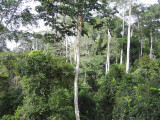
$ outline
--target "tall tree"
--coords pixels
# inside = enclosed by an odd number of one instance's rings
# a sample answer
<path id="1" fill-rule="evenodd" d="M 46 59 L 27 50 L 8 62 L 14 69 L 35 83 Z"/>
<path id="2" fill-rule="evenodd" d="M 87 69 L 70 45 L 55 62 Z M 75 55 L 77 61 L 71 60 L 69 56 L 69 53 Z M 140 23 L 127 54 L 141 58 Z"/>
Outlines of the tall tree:
<path id="1" fill-rule="evenodd" d="M 125 16 L 126 11 L 127 1 L 125 0 L 118 0 L 120 1 L 116 1 L 119 7 L 120 4 L 120 10 L 123 9 L 122 14 L 122 21 L 123 19 L 122 28 L 122 34 L 121 32 L 122 36 L 122 39 L 124 39 L 125 31 L 125 20 L 126 14 Z M 123 62 L 123 46 L 122 44 L 121 53 L 120 60 L 120 64 L 124 63 Z"/>
<path id="2" fill-rule="evenodd" d="M 109 71 L 110 67 L 110 49 L 111 35 L 109 29 L 108 30 L 108 40 L 107 51 L 107 55 L 106 68 L 106 73 L 105 74 L 107 75 Z"/>
<path id="3" fill-rule="evenodd" d="M 128 28 L 128 33 L 127 46 L 127 55 L 126 68 L 126 73 L 129 73 L 129 67 L 130 53 L 130 45 L 131 31 L 131 13 L 132 7 L 131 9 L 132 5 L 132 0 L 130 0 L 129 3 L 129 15 Z"/>
<path id="4" fill-rule="evenodd" d="M 149 54 L 150 58 L 153 58 L 154 55 L 153 50 L 153 43 L 154 37 L 157 32 L 159 28 L 159 24 L 160 12 L 159 14 L 160 6 L 156 4 L 155 5 L 149 6 L 145 12 L 144 12 L 142 20 L 143 20 L 144 27 L 146 32 L 145 31 L 146 38 L 147 36 L 149 40 L 150 38 L 150 52 Z"/>
<path id="5" fill-rule="evenodd" d="M 88 22 L 92 24 L 94 24 L 95 19 L 91 12 L 91 11 L 102 12 L 103 9 L 105 9 L 105 12 L 103 12 L 103 15 L 106 16 L 108 15 L 108 11 L 106 9 L 106 5 L 102 2 L 100 3 L 99 1 L 95 0 L 67 0 L 69 1 L 63 0 L 53 0 L 55 1 L 49 0 L 50 1 L 43 0 L 39 0 L 41 3 L 41 5 L 37 7 L 37 10 L 40 14 L 40 18 L 41 18 L 45 21 L 45 25 L 49 25 L 55 32 L 54 36 L 55 40 L 61 40 L 61 38 L 65 37 L 65 35 L 71 36 L 72 35 L 76 35 L 76 67 L 75 69 L 76 73 L 74 83 L 74 98 L 75 112 L 76 120 L 80 120 L 78 104 L 78 79 L 80 63 L 80 43 L 81 35 L 83 32 L 83 26 L 84 22 Z M 71 21 L 70 23 L 66 23 L 58 18 L 62 18 L 64 15 L 70 17 Z M 77 29 L 77 32 L 74 32 L 73 29 Z"/>
<path id="6" fill-rule="evenodd" d="M 78 32 L 76 42 L 76 60 L 77 58 L 76 63 L 76 73 L 74 81 L 74 102 L 75 110 L 76 120 L 80 120 L 79 110 L 78 105 L 78 78 L 79 74 L 80 60 L 80 45 L 81 35 L 82 29 L 83 19 L 83 15 L 81 14 L 78 20 Z"/>
<path id="7" fill-rule="evenodd" d="M 143 53 L 143 37 L 142 39 L 143 35 L 143 30 L 142 32 L 143 24 L 143 20 L 142 16 L 145 11 L 145 7 L 141 4 L 134 4 L 134 6 L 132 8 L 132 15 L 135 17 L 136 21 L 135 25 L 136 27 L 136 31 L 138 32 L 136 32 L 138 35 L 139 41 L 141 44 L 141 49 L 139 53 L 139 57 L 142 57 Z"/>

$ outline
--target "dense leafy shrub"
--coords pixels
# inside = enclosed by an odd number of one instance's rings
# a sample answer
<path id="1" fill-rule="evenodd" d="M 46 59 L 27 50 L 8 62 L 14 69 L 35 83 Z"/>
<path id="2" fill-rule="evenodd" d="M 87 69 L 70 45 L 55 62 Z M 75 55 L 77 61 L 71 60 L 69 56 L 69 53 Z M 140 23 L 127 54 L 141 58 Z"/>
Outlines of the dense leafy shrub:
<path id="1" fill-rule="evenodd" d="M 158 64 L 158 59 L 156 63 L 151 59 L 147 56 L 143 56 L 143 57 L 135 62 L 136 69 L 133 73 L 127 74 L 122 77 L 121 78 L 120 82 L 116 89 L 115 96 L 115 103 L 113 111 L 113 119 L 117 120 L 118 119 L 145 120 L 158 120 L 160 115 L 159 104 L 159 98 L 160 92 L 159 94 L 160 83 L 160 79 L 158 71 L 157 71 L 159 67 L 157 66 Z"/>
<path id="2" fill-rule="evenodd" d="M 66 63 L 64 59 L 58 58 L 52 58 L 49 53 L 41 51 L 31 51 L 30 53 L 26 54 L 19 55 L 17 59 L 16 58 L 17 64 L 16 62 L 15 69 L 17 74 L 22 77 L 21 84 L 24 97 L 23 104 L 19 106 L 14 115 L 15 116 L 5 116 L 1 119 L 8 117 L 8 119 L 23 120 L 47 120 L 57 119 L 61 120 L 69 118 L 72 119 L 74 118 L 73 106 L 71 106 L 71 92 L 73 89 L 73 85 L 74 71 L 73 66 L 72 66 L 68 63 Z"/>

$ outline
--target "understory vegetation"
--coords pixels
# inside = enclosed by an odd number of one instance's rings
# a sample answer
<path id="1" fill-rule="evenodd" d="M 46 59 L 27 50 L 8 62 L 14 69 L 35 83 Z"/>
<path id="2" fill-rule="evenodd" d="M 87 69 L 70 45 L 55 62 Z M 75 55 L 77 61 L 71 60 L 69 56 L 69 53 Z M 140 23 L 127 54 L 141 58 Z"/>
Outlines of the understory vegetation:
<path id="1" fill-rule="evenodd" d="M 28 53 L 21 54 L 9 53 L 1 54 L 1 61 L 0 92 L 1 92 L 0 99 L 0 112 L 1 120 L 71 120 L 75 119 L 74 113 L 73 94 L 74 69 L 74 65 L 67 63 L 65 59 L 61 58 L 53 58 L 50 53 L 43 51 L 35 50 Z M 100 56 L 96 56 L 89 61 L 84 63 L 81 67 L 84 69 L 80 71 L 79 93 L 79 104 L 81 119 L 84 120 L 110 120 L 112 119 L 117 120 L 121 119 L 132 120 L 158 120 L 160 116 L 160 103 L 159 99 L 160 91 L 160 58 L 155 61 L 151 59 L 146 55 L 135 61 L 132 70 L 129 74 L 125 74 L 125 65 L 114 64 L 113 63 L 107 76 L 105 76 L 103 63 L 105 59 Z"/>

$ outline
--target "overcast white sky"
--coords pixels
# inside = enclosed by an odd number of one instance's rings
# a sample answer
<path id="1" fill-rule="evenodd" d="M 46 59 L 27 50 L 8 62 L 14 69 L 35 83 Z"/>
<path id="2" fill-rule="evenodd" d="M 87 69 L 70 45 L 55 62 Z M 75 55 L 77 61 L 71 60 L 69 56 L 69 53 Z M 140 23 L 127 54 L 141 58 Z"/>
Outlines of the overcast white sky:
<path id="1" fill-rule="evenodd" d="M 157 1 L 159 0 L 137 0 L 138 2 L 142 2 L 144 4 L 151 5 L 149 4 L 154 4 L 159 3 Z M 12 50 L 14 50 L 12 49 L 18 45 L 13 41 L 11 42 L 12 41 L 7 41 L 7 47 L 11 49 Z M 34 1 L 31 2 L 32 7 L 33 9 L 35 5 L 37 5 L 32 2 Z M 43 26 L 45 25 L 42 25 L 43 23 L 40 24 Z"/>
<path id="2" fill-rule="evenodd" d="M 144 4 L 153 4 L 157 3 L 158 0 L 137 0 L 140 1 Z"/>

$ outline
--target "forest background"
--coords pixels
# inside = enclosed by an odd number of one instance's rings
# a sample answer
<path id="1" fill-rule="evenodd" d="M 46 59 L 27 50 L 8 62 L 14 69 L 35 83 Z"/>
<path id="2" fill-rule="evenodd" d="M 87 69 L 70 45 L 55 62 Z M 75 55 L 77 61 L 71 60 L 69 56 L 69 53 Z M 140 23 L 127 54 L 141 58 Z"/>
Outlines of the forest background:
<path id="1" fill-rule="evenodd" d="M 158 0 L 155 4 L 149 5 L 141 4 L 133 0 L 67 0 L 35 0 L 35 12 L 30 8 L 34 5 L 28 4 L 34 1 L 28 0 L 1 0 L 0 3 L 0 91 L 0 120 L 73 120 L 113 120 L 158 120 L 160 117 L 160 105 L 159 101 L 160 91 L 160 44 L 159 29 L 160 5 Z M 15 41 L 17 45 L 11 52 L 7 47 L 7 41 Z M 42 27 L 37 27 L 42 23 L 45 23 Z M 34 31 L 35 28 L 40 30 Z"/>

